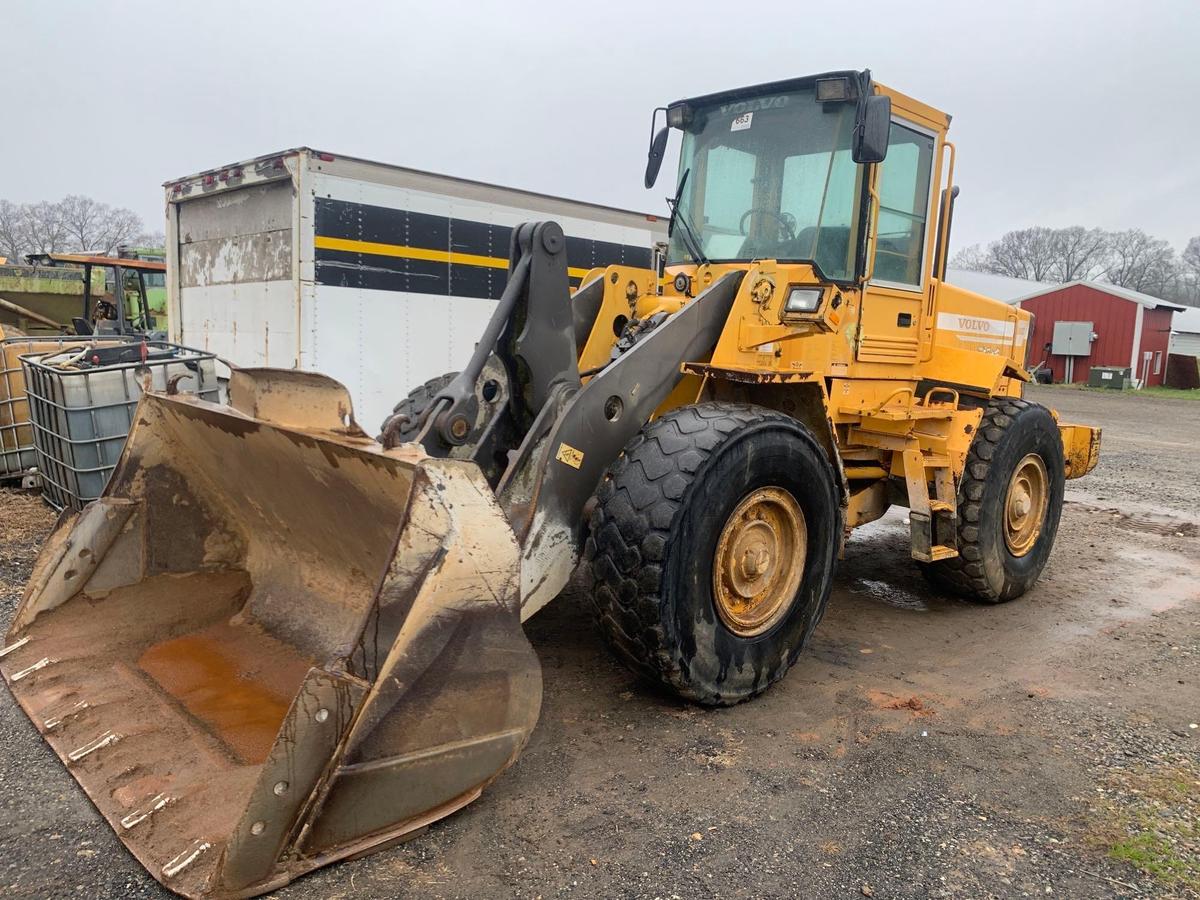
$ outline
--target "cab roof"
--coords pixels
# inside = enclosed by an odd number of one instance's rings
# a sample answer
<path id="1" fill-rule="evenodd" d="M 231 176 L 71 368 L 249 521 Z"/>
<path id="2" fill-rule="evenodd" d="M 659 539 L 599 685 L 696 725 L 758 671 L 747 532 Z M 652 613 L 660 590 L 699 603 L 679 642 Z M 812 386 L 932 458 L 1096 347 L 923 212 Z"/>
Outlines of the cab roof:
<path id="1" fill-rule="evenodd" d="M 772 93 L 784 93 L 809 88 L 819 80 L 831 78 L 849 78 L 856 83 L 863 77 L 869 80 L 877 94 L 888 96 L 892 99 L 894 113 L 936 131 L 946 131 L 951 120 L 950 115 L 903 93 L 871 79 L 870 70 L 836 70 L 777 81 L 742 87 L 675 101 L 671 106 L 682 104 L 704 105 Z"/>

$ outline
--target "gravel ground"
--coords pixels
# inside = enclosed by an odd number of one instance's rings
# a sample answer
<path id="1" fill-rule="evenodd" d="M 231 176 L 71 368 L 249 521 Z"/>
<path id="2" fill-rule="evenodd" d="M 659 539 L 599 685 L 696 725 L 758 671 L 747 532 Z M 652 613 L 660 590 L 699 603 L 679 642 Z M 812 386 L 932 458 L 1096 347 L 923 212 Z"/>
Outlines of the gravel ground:
<path id="1" fill-rule="evenodd" d="M 1200 785 L 1200 600 L 1199 464 L 1200 403 L 1039 387 L 1030 394 L 1070 418 L 1104 426 L 1103 461 L 1090 477 L 1071 483 L 1057 547 L 1040 585 L 1016 603 L 988 609 L 932 594 L 907 556 L 900 512 L 856 533 L 840 570 L 831 607 L 805 656 L 784 682 L 753 703 L 715 712 L 684 705 L 642 686 L 607 654 L 586 614 L 583 577 L 527 627 L 544 669 L 546 689 L 541 721 L 521 759 L 475 803 L 404 846 L 317 872 L 278 893 L 282 897 L 850 897 L 1197 896 L 1178 875 L 1197 877 Z M 0 894 L 11 897 L 132 897 L 165 895 L 128 855 L 7 695 L 0 702 Z M 0 494 L 0 604 L 10 612 L 51 515 L 30 497 Z"/>

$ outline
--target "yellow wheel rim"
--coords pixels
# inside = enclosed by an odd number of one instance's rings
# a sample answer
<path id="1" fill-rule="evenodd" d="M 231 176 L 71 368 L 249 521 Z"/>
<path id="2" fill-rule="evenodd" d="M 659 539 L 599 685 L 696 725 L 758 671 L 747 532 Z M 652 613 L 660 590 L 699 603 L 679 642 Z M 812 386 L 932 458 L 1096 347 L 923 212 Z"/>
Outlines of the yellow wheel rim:
<path id="1" fill-rule="evenodd" d="M 783 488 L 770 487 L 756 490 L 745 497 L 731 513 L 719 537 L 715 554 L 713 574 L 715 604 L 722 622 L 738 636 L 749 637 L 766 632 L 782 618 L 799 588 L 803 574 L 807 548 L 807 531 L 804 516 L 795 498 Z"/>
<path id="2" fill-rule="evenodd" d="M 1048 478 L 1045 464 L 1037 454 L 1029 454 L 1022 459 L 1016 468 L 1009 485 L 1005 505 L 1005 538 L 1008 549 L 1013 556 L 1022 557 L 1030 551 L 1040 535 L 1048 505 Z"/>

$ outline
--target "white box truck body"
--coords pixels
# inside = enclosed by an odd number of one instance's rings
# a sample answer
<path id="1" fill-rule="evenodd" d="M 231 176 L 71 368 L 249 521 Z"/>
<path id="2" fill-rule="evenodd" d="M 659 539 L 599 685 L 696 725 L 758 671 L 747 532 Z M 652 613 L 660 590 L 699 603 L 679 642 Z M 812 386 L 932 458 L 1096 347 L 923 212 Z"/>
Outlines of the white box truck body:
<path id="1" fill-rule="evenodd" d="M 554 219 L 566 232 L 572 286 L 589 268 L 612 264 L 652 266 L 654 244 L 666 238 L 663 218 L 299 148 L 177 179 L 166 184 L 168 317 L 171 341 L 212 352 L 238 366 L 292 367 L 327 373 L 349 387 L 360 425 L 372 432 L 412 386 L 464 366 L 505 285 L 510 229 L 525 221 Z"/>

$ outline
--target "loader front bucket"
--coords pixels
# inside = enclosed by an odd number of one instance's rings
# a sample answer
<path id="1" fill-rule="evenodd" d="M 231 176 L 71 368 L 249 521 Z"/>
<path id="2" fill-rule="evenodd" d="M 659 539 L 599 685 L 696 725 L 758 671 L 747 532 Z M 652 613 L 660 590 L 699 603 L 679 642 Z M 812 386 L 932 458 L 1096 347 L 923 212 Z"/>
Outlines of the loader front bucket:
<path id="1" fill-rule="evenodd" d="M 541 669 L 518 621 L 518 544 L 485 479 L 472 463 L 428 458 L 413 444 L 385 452 L 353 425 L 346 389 L 323 376 L 260 369 L 235 372 L 230 387 L 231 409 L 186 396 L 144 395 L 120 463 L 102 499 L 61 520 L 43 549 L 1 652 L 0 669 L 14 696 L 132 853 L 167 888 L 189 897 L 251 896 L 277 887 L 306 871 L 400 838 L 462 807 L 514 760 L 537 721 L 541 696 Z"/>

